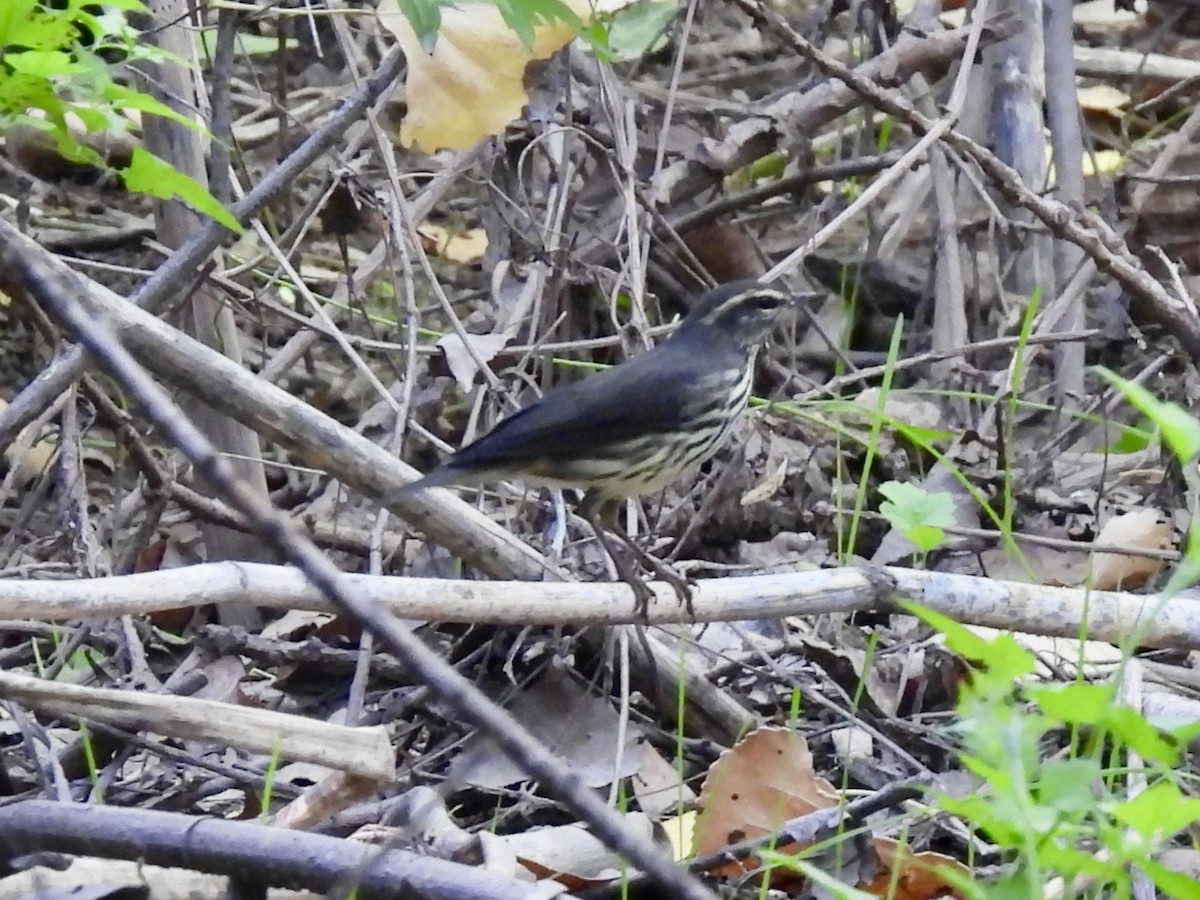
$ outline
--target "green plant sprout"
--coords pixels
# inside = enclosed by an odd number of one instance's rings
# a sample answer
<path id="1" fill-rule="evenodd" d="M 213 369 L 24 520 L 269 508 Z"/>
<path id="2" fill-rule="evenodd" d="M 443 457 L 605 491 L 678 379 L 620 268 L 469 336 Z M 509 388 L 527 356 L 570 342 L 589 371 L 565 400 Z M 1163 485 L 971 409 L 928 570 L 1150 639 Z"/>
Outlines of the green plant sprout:
<path id="1" fill-rule="evenodd" d="M 942 544 L 945 536 L 944 529 L 955 525 L 953 498 L 946 492 L 930 492 L 919 486 L 895 481 L 889 481 L 879 485 L 879 493 L 888 498 L 878 506 L 880 514 L 901 534 L 918 548 L 924 556 Z"/>
<path id="2" fill-rule="evenodd" d="M 948 648 L 973 663 L 972 677 L 964 683 L 958 702 L 956 732 L 961 744 L 960 759 L 981 784 L 978 791 L 963 797 L 938 796 L 938 807 L 961 818 L 999 848 L 1008 861 L 998 879 L 986 884 L 954 880 L 970 900 L 1008 900 L 1042 898 L 1047 884 L 1056 879 L 1088 879 L 1087 897 L 1130 897 L 1136 871 L 1144 873 L 1166 897 L 1200 898 L 1200 883 L 1164 868 L 1153 859 L 1175 835 L 1200 817 L 1200 800 L 1184 795 L 1176 768 L 1189 737 L 1187 729 L 1172 733 L 1156 729 L 1134 710 L 1117 702 L 1115 684 L 1034 684 L 1035 657 L 1008 634 L 987 641 L 948 617 L 910 603 L 903 606 L 945 636 Z M 1065 752 L 1049 757 L 1044 745 L 1057 734 L 1067 738 Z M 1146 780 L 1146 791 L 1126 796 L 1121 790 L 1132 776 Z"/>
<path id="3" fill-rule="evenodd" d="M 260 819 L 264 824 L 269 821 L 273 790 L 280 765 L 280 748 L 278 739 L 269 757 L 267 766 L 265 770 L 260 813 Z"/>
<path id="4" fill-rule="evenodd" d="M 104 804 L 104 798 L 100 782 L 100 772 L 89 727 L 86 721 L 78 720 L 78 730 L 89 781 L 92 786 L 91 799 L 98 804 Z"/>

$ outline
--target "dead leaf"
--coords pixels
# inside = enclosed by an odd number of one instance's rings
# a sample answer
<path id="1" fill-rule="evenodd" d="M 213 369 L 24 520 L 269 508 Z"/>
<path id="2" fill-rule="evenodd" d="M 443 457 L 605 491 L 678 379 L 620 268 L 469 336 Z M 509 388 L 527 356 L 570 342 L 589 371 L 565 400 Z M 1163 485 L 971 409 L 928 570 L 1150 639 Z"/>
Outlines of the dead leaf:
<path id="1" fill-rule="evenodd" d="M 802 736 L 786 728 L 766 727 L 752 732 L 719 757 L 707 774 L 699 800 L 702 813 L 696 827 L 695 853 L 702 856 L 728 844 L 773 833 L 787 820 L 837 804 L 837 793 L 833 786 L 814 772 L 812 756 Z M 746 860 L 743 865 L 730 863 L 717 869 L 716 874 L 733 876 L 757 865 L 757 860 Z M 799 847 L 776 847 L 781 852 L 795 852 Z"/>
<path id="2" fill-rule="evenodd" d="M 262 637 L 275 640 L 296 640 L 309 636 L 334 618 L 334 614 L 293 609 L 286 612 L 277 619 L 265 625 L 261 632 Z"/>
<path id="3" fill-rule="evenodd" d="M 783 485 L 788 472 L 788 461 L 785 459 L 770 473 L 751 489 L 744 494 L 740 500 L 740 505 L 744 507 L 767 500 L 776 494 Z"/>
<path id="4" fill-rule="evenodd" d="M 426 153 L 444 149 L 466 150 L 484 136 L 503 133 L 508 124 L 518 118 L 528 98 L 522 81 L 527 63 L 549 57 L 575 38 L 572 28 L 561 22 L 537 24 L 529 50 L 506 24 L 494 3 L 464 3 L 440 8 L 441 24 L 433 53 L 426 53 L 396 0 L 381 0 L 376 12 L 381 25 L 396 37 L 409 61 L 405 91 L 409 111 L 400 126 L 399 141 L 406 147 L 414 144 Z M 603 0 L 594 7 L 586 0 L 566 0 L 566 5 L 586 24 L 601 14 L 610 14 L 630 4 L 633 0 Z"/>
<path id="5" fill-rule="evenodd" d="M 448 333 L 437 342 L 437 346 L 442 350 L 451 373 L 462 388 L 469 389 L 474 383 L 476 374 L 480 371 L 480 363 L 486 365 L 512 340 L 509 336 L 495 333 L 476 335 L 467 333 L 465 343 L 458 333 Z"/>
<path id="6" fill-rule="evenodd" d="M 697 824 L 695 847 L 698 855 L 716 851 L 728 844 L 776 833 L 787 820 L 820 810 L 837 808 L 841 798 L 831 784 L 814 772 L 812 756 L 802 736 L 786 728 L 766 727 L 753 732 L 720 756 L 707 775 L 698 803 L 702 811 Z M 930 853 L 916 853 L 890 839 L 875 838 L 868 841 L 862 861 L 845 869 L 862 873 L 857 887 L 874 895 L 899 900 L 931 900 L 936 897 L 961 896 L 936 870 L 940 866 L 951 868 L 966 878 L 971 872 L 952 858 Z M 709 873 L 738 879 L 760 864 L 756 858 L 720 864 Z M 810 844 L 792 843 L 775 845 L 774 852 L 784 855 L 798 853 Z M 797 877 L 783 866 L 771 869 L 772 883 Z M 845 853 L 853 852 L 853 844 L 846 844 Z"/>
<path id="7" fill-rule="evenodd" d="M 648 741 L 639 745 L 639 761 L 638 770 L 631 780 L 631 785 L 641 811 L 658 820 L 668 811 L 689 805 L 695 800 L 695 794 L 682 778 L 680 769 L 664 758 Z"/>
<path id="8" fill-rule="evenodd" d="M 417 228 L 418 235 L 422 238 L 426 251 L 452 262 L 467 264 L 475 263 L 482 259 L 488 247 L 486 231 L 481 228 L 473 228 L 460 231 L 455 231 L 443 226 L 426 224 Z"/>
<path id="9" fill-rule="evenodd" d="M 859 884 L 860 888 L 879 897 L 888 897 L 894 900 L 931 900 L 938 897 L 961 896 L 939 872 L 939 868 L 950 869 L 965 879 L 970 877 L 970 870 L 953 858 L 933 852 L 914 853 L 907 846 L 888 838 L 875 838 L 869 843 L 880 863 L 880 873 L 869 883 Z"/>
<path id="10" fill-rule="evenodd" d="M 519 862 L 540 879 L 553 878 L 570 890 L 579 891 L 593 885 L 620 880 L 626 873 L 621 858 L 604 845 L 593 833 L 578 824 L 535 829 L 506 836 L 502 840 Z M 622 817 L 625 825 L 645 843 L 653 842 L 653 822 L 643 813 L 628 813 Z"/>
<path id="11" fill-rule="evenodd" d="M 1099 84 L 1080 88 L 1076 91 L 1080 108 L 1086 112 L 1095 112 L 1104 113 L 1117 117 L 1123 115 L 1123 111 L 1131 102 L 1130 95 L 1110 85 Z"/>
<path id="12" fill-rule="evenodd" d="M 1136 549 L 1162 550 L 1169 546 L 1170 528 L 1162 519 L 1158 510 L 1146 508 L 1119 515 L 1106 522 L 1095 540 L 1098 544 Z M 1134 590 L 1144 586 L 1157 575 L 1163 565 L 1164 560 L 1116 553 L 1098 553 L 1093 557 L 1091 587 L 1096 590 Z"/>
<path id="13" fill-rule="evenodd" d="M 640 732 L 635 726 L 627 729 L 623 745 L 619 740 L 621 733 L 619 716 L 607 699 L 590 692 L 560 670 L 551 670 L 523 690 L 509 706 L 509 712 L 553 753 L 566 762 L 588 787 L 601 787 L 634 774 L 642 760 L 636 745 Z M 493 790 L 527 780 L 527 773 L 497 749 L 493 742 L 475 733 L 468 741 L 465 749 L 450 765 L 446 776 L 452 783 L 461 782 Z"/>
<path id="14" fill-rule="evenodd" d="M 31 429 L 28 425 L 15 440 L 5 447 L 4 455 L 10 469 L 14 471 L 16 483 L 24 487 L 46 472 L 57 455 L 58 447 L 51 437 L 42 438 L 35 441 Z M 8 402 L 0 398 L 0 412 L 8 407 Z M 0 292 L 0 297 L 7 302 L 7 296 Z"/>
<path id="15" fill-rule="evenodd" d="M 937 429 L 942 421 L 942 410 L 937 404 L 905 391 L 890 391 L 883 403 L 882 415 L 886 418 L 915 427 L 931 430 Z M 880 388 L 868 388 L 854 398 L 854 404 L 872 414 L 878 409 Z"/>

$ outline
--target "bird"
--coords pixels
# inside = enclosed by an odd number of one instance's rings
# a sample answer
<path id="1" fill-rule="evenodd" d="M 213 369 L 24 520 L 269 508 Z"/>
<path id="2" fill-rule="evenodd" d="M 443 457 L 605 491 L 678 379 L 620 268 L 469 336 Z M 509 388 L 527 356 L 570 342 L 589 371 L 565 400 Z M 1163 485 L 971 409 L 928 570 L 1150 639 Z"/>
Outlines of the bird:
<path id="1" fill-rule="evenodd" d="M 512 478 L 533 486 L 582 489 L 585 493 L 578 512 L 592 527 L 625 582 L 634 590 L 637 611 L 646 617 L 652 592 L 605 538 L 605 527 L 623 541 L 646 568 L 669 583 L 691 612 L 691 587 L 680 574 L 631 540 L 615 515 L 625 499 L 661 490 L 714 455 L 725 442 L 749 401 L 757 352 L 782 314 L 804 298 L 747 279 L 720 285 L 700 297 L 670 337 L 656 347 L 591 376 L 546 393 L 403 489 L 404 493 L 442 486 L 476 486 Z"/>

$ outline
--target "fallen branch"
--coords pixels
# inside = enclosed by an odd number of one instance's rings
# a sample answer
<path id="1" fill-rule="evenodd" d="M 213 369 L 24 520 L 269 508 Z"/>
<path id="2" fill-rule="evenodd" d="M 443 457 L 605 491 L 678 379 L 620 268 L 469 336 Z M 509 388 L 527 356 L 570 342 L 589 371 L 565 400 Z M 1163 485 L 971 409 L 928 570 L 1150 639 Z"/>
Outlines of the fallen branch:
<path id="1" fill-rule="evenodd" d="M 694 590 L 695 622 L 730 621 L 870 610 L 893 611 L 895 597 L 914 601 L 963 623 L 1054 637 L 1081 637 L 1119 644 L 1136 635 L 1137 646 L 1200 649 L 1200 600 L 1038 585 L 892 567 L 881 569 L 896 585 L 889 595 L 881 594 L 871 571 L 850 567 L 790 573 L 700 580 Z M 244 602 L 284 610 L 337 611 L 295 568 L 261 564 L 223 562 L 111 578 L 64 581 L 0 581 L 0 617 L 50 621 L 143 614 L 224 602 Z M 360 575 L 343 576 L 361 596 L 403 619 L 512 625 L 611 625 L 639 622 L 630 588 L 622 583 L 578 583 L 475 581 Z M 650 584 L 658 600 L 648 609 L 651 624 L 685 623 L 692 621 L 668 584 Z"/>
<path id="2" fill-rule="evenodd" d="M 0 808 L 0 858 L 47 852 L 78 854 L 142 861 L 148 864 L 192 869 L 236 878 L 240 883 L 339 893 L 352 889 L 356 897 L 409 897 L 486 900 L 523 900 L 544 895 L 535 885 L 480 867 L 473 867 L 401 850 L 385 849 L 352 841 L 241 822 L 202 818 L 170 812 L 28 800 Z"/>
<path id="3" fill-rule="evenodd" d="M 395 777 L 395 756 L 385 727 L 348 727 L 300 716 L 184 696 L 82 686 L 0 671 L 0 697 L 41 712 L 102 723 L 135 731 L 145 730 L 168 737 L 216 743 L 264 754 L 276 754 L 284 759 L 308 762 L 382 782 Z"/>

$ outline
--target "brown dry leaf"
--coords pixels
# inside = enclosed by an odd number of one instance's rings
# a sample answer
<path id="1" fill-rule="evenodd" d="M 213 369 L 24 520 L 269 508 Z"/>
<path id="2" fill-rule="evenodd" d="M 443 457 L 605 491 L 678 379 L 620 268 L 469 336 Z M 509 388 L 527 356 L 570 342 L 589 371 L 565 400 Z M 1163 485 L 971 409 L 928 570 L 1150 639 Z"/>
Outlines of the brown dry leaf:
<path id="1" fill-rule="evenodd" d="M 377 12 L 380 23 L 398 39 L 409 62 L 405 90 L 409 108 L 400 128 L 399 142 L 407 147 L 414 144 L 426 153 L 444 149 L 465 150 L 484 136 L 502 133 L 509 123 L 519 117 L 528 98 L 522 80 L 527 63 L 549 57 L 575 38 L 572 28 L 560 22 L 536 25 L 532 47 L 526 49 L 492 3 L 467 3 L 441 7 L 441 21 L 434 53 L 426 54 L 396 0 L 381 0 Z M 633 0 L 603 0 L 594 6 L 586 0 L 566 0 L 566 4 L 586 24 L 599 14 L 609 14 L 630 4 Z"/>
<path id="2" fill-rule="evenodd" d="M 452 262 L 467 264 L 475 263 L 482 259 L 488 247 L 488 242 L 485 230 L 481 228 L 473 228 L 460 231 L 455 231 L 443 226 L 427 224 L 417 227 L 417 233 L 421 238 L 426 251 Z"/>
<path id="3" fill-rule="evenodd" d="M 969 878 L 971 874 L 969 869 L 951 857 L 931 852 L 916 853 L 893 839 L 875 838 L 869 844 L 879 863 L 880 873 L 869 883 L 859 884 L 860 888 L 877 896 L 893 898 L 893 900 L 932 900 L 937 897 L 962 896 L 937 870 L 941 867 L 954 870 L 964 878 Z M 898 867 L 899 873 L 893 874 Z"/>
<path id="4" fill-rule="evenodd" d="M 1009 547 L 999 546 L 982 551 L 978 556 L 988 577 L 1000 580 L 1058 586 L 1069 586 L 1078 585 L 1086 573 L 1086 556 L 1078 552 L 1029 544 L 1020 546 L 1019 553 L 1014 553 Z"/>
<path id="5" fill-rule="evenodd" d="M 1163 549 L 1169 546 L 1170 526 L 1161 520 L 1159 511 L 1152 508 L 1146 508 L 1119 515 L 1107 521 L 1096 538 L 1097 543 L 1134 549 Z M 1115 553 L 1097 553 L 1093 559 L 1091 588 L 1098 590 L 1134 590 L 1147 584 L 1162 568 L 1163 560 Z"/>
<path id="6" fill-rule="evenodd" d="M 907 392 L 898 390 L 889 392 L 883 404 L 882 416 L 912 426 L 931 430 L 941 427 L 943 417 L 941 408 L 933 402 Z M 880 388 L 868 388 L 853 399 L 854 405 L 863 409 L 873 416 L 879 405 Z"/>
<path id="7" fill-rule="evenodd" d="M 700 855 L 716 851 L 728 844 L 775 833 L 787 820 L 839 805 L 839 796 L 832 784 L 814 772 L 811 754 L 802 736 L 785 728 L 765 727 L 749 734 L 717 760 L 708 773 L 698 802 L 701 812 L 695 831 L 695 854 Z M 858 883 L 858 889 L 895 900 L 930 900 L 935 897 L 960 896 L 936 871 L 938 866 L 947 866 L 968 877 L 971 872 L 952 858 L 933 853 L 916 853 L 890 839 L 872 839 L 869 844 L 871 856 L 858 868 L 872 879 Z M 758 859 L 748 858 L 739 862 L 723 863 L 708 873 L 734 879 L 759 866 Z M 772 848 L 782 855 L 799 853 L 805 845 L 790 843 Z M 793 874 L 777 867 L 771 874 L 788 880 Z"/>
<path id="8" fill-rule="evenodd" d="M 638 746 L 639 760 L 638 768 L 631 780 L 631 786 L 641 811 L 658 821 L 670 811 L 688 806 L 696 800 L 695 794 L 683 779 L 680 769 L 664 758 L 650 742 L 643 742 Z"/>
<path id="9" fill-rule="evenodd" d="M 695 853 L 699 856 L 716 850 L 728 844 L 773 833 L 787 820 L 838 804 L 837 792 L 829 782 L 815 773 L 811 754 L 802 736 L 786 728 L 766 727 L 750 733 L 732 748 L 721 755 L 708 772 L 698 801 L 702 812 L 695 831 Z M 718 868 L 714 873 L 732 877 L 758 865 L 757 860 L 747 859 L 741 864 L 731 862 Z M 790 845 L 775 848 L 782 853 L 797 852 L 801 847 Z"/>

